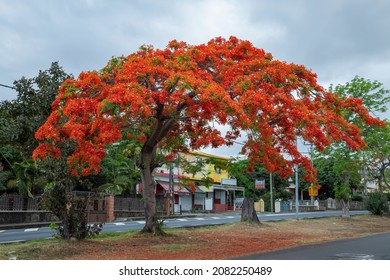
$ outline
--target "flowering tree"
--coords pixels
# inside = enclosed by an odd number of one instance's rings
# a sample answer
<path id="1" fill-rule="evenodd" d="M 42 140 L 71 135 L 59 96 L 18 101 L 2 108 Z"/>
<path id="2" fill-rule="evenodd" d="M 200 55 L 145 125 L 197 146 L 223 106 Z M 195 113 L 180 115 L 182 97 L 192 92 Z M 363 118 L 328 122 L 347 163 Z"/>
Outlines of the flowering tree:
<path id="1" fill-rule="evenodd" d="M 342 98 L 326 91 L 316 83 L 316 75 L 302 66 L 274 60 L 271 55 L 253 46 L 250 42 L 231 37 L 230 39 L 216 38 L 205 44 L 194 46 L 172 40 L 165 49 L 161 50 L 146 46 L 126 57 L 112 58 L 103 70 L 81 73 L 77 79 L 69 79 L 63 83 L 53 104 L 53 112 L 36 134 L 36 138 L 44 142 L 34 151 L 34 158 L 57 157 L 61 155 L 59 143 L 70 140 L 75 143 L 75 150 L 67 159 L 72 173 L 85 175 L 99 171 L 101 162 L 105 155 L 105 145 L 126 138 L 140 143 L 142 148 L 138 162 L 142 179 L 146 223 L 142 232 L 160 233 L 156 213 L 155 187 L 152 178 L 152 172 L 157 166 L 156 149 L 167 150 L 167 159 L 171 159 L 176 152 L 211 146 L 231 145 L 242 133 L 246 133 L 247 139 L 241 151 L 250 159 L 249 168 L 260 162 L 271 172 L 279 172 L 283 176 L 291 175 L 293 165 L 299 164 L 305 168 L 307 180 L 315 181 L 315 172 L 308 158 L 300 154 L 295 145 L 296 137 L 300 136 L 322 149 L 333 141 L 345 141 L 351 148 L 358 149 L 363 147 L 364 143 L 356 126 L 347 122 L 343 117 L 344 108 L 356 112 L 367 124 L 381 124 L 378 120 L 370 116 L 358 98 Z M 220 124 L 231 128 L 224 134 L 218 129 Z"/>

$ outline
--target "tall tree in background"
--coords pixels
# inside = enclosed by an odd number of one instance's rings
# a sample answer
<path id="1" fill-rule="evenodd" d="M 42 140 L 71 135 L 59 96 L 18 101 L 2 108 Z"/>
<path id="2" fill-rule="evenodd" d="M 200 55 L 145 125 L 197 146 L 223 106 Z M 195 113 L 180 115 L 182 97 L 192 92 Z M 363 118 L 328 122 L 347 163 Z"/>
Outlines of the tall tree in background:
<path id="1" fill-rule="evenodd" d="M 372 128 L 370 132 L 365 139 L 368 148 L 364 150 L 362 158 L 364 163 L 363 170 L 364 177 L 365 182 L 368 180 L 372 180 L 377 182 L 379 191 L 382 192 L 385 188 L 390 189 L 389 173 L 390 163 L 390 125 L 389 121 L 386 121 L 386 125 L 383 127 Z"/>
<path id="2" fill-rule="evenodd" d="M 243 160 L 233 161 L 228 164 L 229 177 L 230 176 L 237 179 L 237 185 L 245 187 L 245 197 L 252 197 L 256 202 L 261 198 L 265 201 L 265 205 L 266 209 L 270 209 L 270 173 L 266 170 L 260 165 L 256 165 L 251 173 L 247 171 L 248 161 L 247 159 Z M 284 189 L 289 186 L 288 179 L 286 178 L 280 178 L 279 174 L 271 174 L 273 183 L 273 199 L 284 199 L 286 200 L 291 199 L 291 193 Z M 265 189 L 255 189 L 255 181 L 256 179 L 265 181 Z"/>
<path id="3" fill-rule="evenodd" d="M 106 151 L 107 155 L 102 162 L 102 168 L 101 173 L 105 178 L 105 182 L 99 186 L 98 191 L 114 194 L 123 194 L 127 195 L 136 193 L 136 185 L 140 180 L 140 173 L 136 166 L 136 159 L 139 155 L 140 147 L 135 147 L 133 141 L 121 141 L 120 143 L 116 143 L 107 147 Z"/>
<path id="4" fill-rule="evenodd" d="M 230 176 L 237 179 L 237 184 L 240 186 L 245 188 L 245 192 L 241 214 L 241 221 L 255 222 L 257 223 L 261 222 L 258 219 L 257 214 L 254 208 L 254 202 L 262 199 L 264 202 L 265 211 L 270 211 L 273 207 L 274 201 L 277 199 L 283 199 L 287 200 L 292 198 L 292 193 L 286 190 L 289 185 L 287 178 L 281 178 L 278 173 L 274 174 L 270 173 L 260 164 L 255 165 L 253 169 L 249 173 L 247 169 L 248 165 L 248 159 L 235 161 L 237 160 L 230 161 L 227 167 Z M 255 180 L 264 180 L 265 185 L 264 189 L 255 189 Z M 272 177 L 272 192 L 271 190 L 270 177 Z"/>
<path id="5" fill-rule="evenodd" d="M 52 110 L 51 105 L 57 95 L 59 87 L 64 81 L 71 77 L 59 66 L 58 62 L 53 62 L 50 68 L 44 71 L 40 71 L 36 77 L 32 78 L 28 78 L 22 77 L 21 79 L 14 82 L 14 87 L 17 92 L 17 99 L 10 101 L 4 101 L 0 103 L 0 109 L 2 121 L 0 140 L 1 145 L 11 145 L 21 152 L 24 158 L 31 157 L 33 150 L 39 145 L 34 135 L 38 128 L 46 121 Z"/>
<path id="6" fill-rule="evenodd" d="M 42 190 L 42 178 L 37 166 L 31 159 L 33 150 L 38 146 L 38 142 L 34 136 L 36 131 L 46 120 L 52 110 L 51 105 L 57 95 L 60 85 L 67 79 L 71 77 L 59 66 L 58 62 L 53 62 L 50 68 L 39 72 L 37 76 L 33 78 L 22 78 L 14 82 L 14 87 L 17 92 L 17 99 L 10 101 L 4 101 L 0 102 L 0 162 L 4 169 L 0 171 L 0 190 L 4 191 L 9 190 L 14 191 L 18 189 L 19 193 L 31 196 L 35 193 Z"/>
<path id="7" fill-rule="evenodd" d="M 299 164 L 306 170 L 305 176 L 309 180 L 315 181 L 315 172 L 311 165 L 310 159 L 300 154 L 295 144 L 297 136 L 314 143 L 321 151 L 333 141 L 345 141 L 352 149 L 359 149 L 365 146 L 357 126 L 348 122 L 344 117 L 345 110 L 352 111 L 367 124 L 378 125 L 383 123 L 369 115 L 360 99 L 344 97 L 326 91 L 316 83 L 316 75 L 302 66 L 274 60 L 271 55 L 253 46 L 250 42 L 231 37 L 230 39 L 216 38 L 205 44 L 192 46 L 183 42 L 171 41 L 165 49 L 161 50 L 146 46 L 126 57 L 112 58 L 103 70 L 81 73 L 77 79 L 69 79 L 62 84 L 57 98 L 53 104 L 53 112 L 36 134 L 36 138 L 43 142 L 34 152 L 34 158 L 60 157 L 59 144 L 64 141 L 74 141 L 76 149 L 68 158 L 68 163 L 74 174 L 80 173 L 84 175 L 99 171 L 101 162 L 105 156 L 105 146 L 123 138 L 137 140 L 142 146 L 138 163 L 141 172 L 146 222 L 142 232 L 162 233 L 157 219 L 155 189 L 152 174 L 157 165 L 155 160 L 157 148 L 169 152 L 167 156 L 171 160 L 173 153 L 210 146 L 231 145 L 243 132 L 248 136 L 241 151 L 249 157 L 249 170 L 260 161 L 269 172 L 279 172 L 283 178 L 292 174 L 294 165 Z M 218 125 L 225 125 L 231 128 L 223 135 Z M 284 154 L 290 154 L 290 159 L 285 158 Z"/>
<path id="8" fill-rule="evenodd" d="M 371 180 L 376 180 L 379 184 L 380 190 L 385 179 L 385 171 L 389 166 L 390 149 L 389 142 L 390 133 L 388 122 L 384 121 L 382 126 L 371 126 L 366 124 L 355 111 L 344 107 L 342 114 L 346 121 L 356 126 L 361 130 L 361 134 L 367 144 L 362 151 L 353 150 L 349 146 L 342 142 L 335 143 L 325 151 L 317 154 L 317 164 L 324 163 L 332 166 L 332 171 L 335 178 L 331 179 L 335 196 L 340 201 L 343 206 L 343 211 L 345 216 L 349 216 L 349 201 L 351 197 L 352 189 L 357 189 L 361 186 L 361 174 L 364 174 L 364 181 Z M 390 100 L 389 91 L 384 89 L 383 84 L 377 81 L 372 81 L 357 76 L 343 85 L 331 86 L 329 91 L 337 95 L 341 98 L 357 98 L 364 105 L 371 114 L 375 115 L 387 112 Z M 326 181 L 325 176 L 321 177 Z"/>

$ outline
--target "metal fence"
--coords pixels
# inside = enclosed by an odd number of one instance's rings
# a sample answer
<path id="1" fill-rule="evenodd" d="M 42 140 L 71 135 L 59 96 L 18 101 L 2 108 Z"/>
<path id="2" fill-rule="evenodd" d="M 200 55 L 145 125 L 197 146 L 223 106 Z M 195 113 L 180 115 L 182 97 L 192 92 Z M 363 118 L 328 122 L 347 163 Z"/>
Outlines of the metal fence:
<path id="1" fill-rule="evenodd" d="M 4 194 L 0 196 L 0 210 L 3 216 L 0 219 L 0 221 L 6 221 L 9 217 L 14 217 L 8 223 L 13 223 L 17 220 L 20 222 L 30 222 L 32 216 L 39 216 L 43 213 L 46 212 L 50 213 L 50 211 L 44 211 L 40 205 L 40 197 L 34 198 L 27 197 L 17 194 Z M 83 201 L 86 205 L 85 214 L 89 223 L 103 223 L 114 219 L 113 198 L 111 203 L 110 198 L 92 193 L 83 193 L 79 192 L 77 193 L 73 193 L 74 201 Z M 18 219 L 15 218 L 12 213 L 18 213 Z M 45 220 L 39 220 L 39 222 L 46 222 Z"/>
<path id="2" fill-rule="evenodd" d="M 144 204 L 141 198 L 139 197 L 115 197 L 114 208 L 115 211 L 143 211 L 144 209 Z"/>
<path id="3" fill-rule="evenodd" d="M 142 197 L 141 196 L 138 196 L 134 197 L 115 197 L 114 208 L 115 211 L 144 211 L 144 202 Z M 165 208 L 165 198 L 162 196 L 156 196 L 156 209 L 161 210 Z"/>
<path id="4" fill-rule="evenodd" d="M 40 199 L 39 197 L 33 198 L 27 197 L 17 194 L 3 194 L 0 198 L 0 210 L 6 211 L 23 210 L 41 210 L 40 205 L 39 203 Z"/>

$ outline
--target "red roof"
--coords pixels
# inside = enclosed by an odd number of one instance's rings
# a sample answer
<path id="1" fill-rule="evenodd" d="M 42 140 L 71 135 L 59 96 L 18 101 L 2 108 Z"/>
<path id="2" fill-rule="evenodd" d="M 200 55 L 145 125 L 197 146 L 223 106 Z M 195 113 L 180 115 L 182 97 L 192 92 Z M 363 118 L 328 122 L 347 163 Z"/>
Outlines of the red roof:
<path id="1" fill-rule="evenodd" d="M 180 186 L 174 185 L 174 193 L 180 194 L 184 194 L 189 195 L 190 193 L 191 192 L 184 187 L 185 186 Z M 169 192 L 170 191 L 170 187 L 168 182 L 158 181 L 156 183 L 163 187 L 165 191 Z"/>
<path id="2" fill-rule="evenodd" d="M 184 187 L 185 186 L 179 185 L 181 186 L 174 185 L 174 194 L 189 195 L 192 193 Z M 168 182 L 158 181 L 156 181 L 156 184 L 160 185 L 168 194 L 170 190 L 169 184 Z M 142 183 L 139 183 L 138 186 L 138 192 L 142 192 L 142 187 L 143 189 Z"/>

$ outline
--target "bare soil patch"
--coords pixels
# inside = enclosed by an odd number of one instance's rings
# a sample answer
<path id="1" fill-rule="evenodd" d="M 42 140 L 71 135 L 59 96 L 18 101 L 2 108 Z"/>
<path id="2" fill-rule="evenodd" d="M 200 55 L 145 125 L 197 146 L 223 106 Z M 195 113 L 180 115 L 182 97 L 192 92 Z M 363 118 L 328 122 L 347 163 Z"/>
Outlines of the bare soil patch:
<path id="1" fill-rule="evenodd" d="M 328 218 L 274 222 L 264 222 L 260 225 L 237 223 L 220 226 L 166 230 L 169 235 L 160 237 L 140 234 L 136 232 L 117 234 L 102 235 L 95 238 L 81 241 L 75 241 L 49 240 L 10 245 L 0 245 L 0 259 L 8 259 L 10 255 L 15 256 L 19 259 L 43 259 L 47 260 L 58 259 L 85 260 L 177 260 L 221 260 L 239 256 L 316 243 L 363 236 L 371 234 L 390 231 L 390 218 L 367 215 L 362 216 L 355 216 L 349 219 L 341 218 Z"/>

